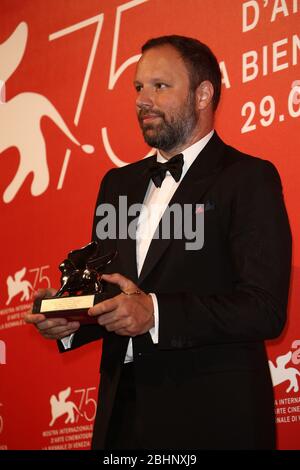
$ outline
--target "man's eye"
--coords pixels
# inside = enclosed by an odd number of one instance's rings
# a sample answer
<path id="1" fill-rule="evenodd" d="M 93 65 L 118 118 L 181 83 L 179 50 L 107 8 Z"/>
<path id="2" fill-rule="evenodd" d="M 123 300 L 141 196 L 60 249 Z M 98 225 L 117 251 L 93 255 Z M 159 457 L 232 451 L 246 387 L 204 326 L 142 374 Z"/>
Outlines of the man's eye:
<path id="1" fill-rule="evenodd" d="M 164 83 L 156 83 L 155 85 L 156 89 L 162 89 L 167 87 L 168 86 Z"/>
<path id="2" fill-rule="evenodd" d="M 142 88 L 142 85 L 135 85 L 135 88 L 137 92 L 140 92 Z"/>

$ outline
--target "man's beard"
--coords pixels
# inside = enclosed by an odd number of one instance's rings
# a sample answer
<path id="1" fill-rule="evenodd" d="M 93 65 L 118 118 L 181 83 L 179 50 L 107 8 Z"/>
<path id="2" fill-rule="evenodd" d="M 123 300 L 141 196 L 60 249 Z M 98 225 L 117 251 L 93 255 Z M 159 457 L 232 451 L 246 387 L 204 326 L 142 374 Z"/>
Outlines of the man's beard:
<path id="1" fill-rule="evenodd" d="M 195 94 L 190 91 L 187 102 L 177 115 L 171 117 L 169 121 L 166 118 L 165 113 L 157 111 L 155 112 L 146 108 L 141 108 L 138 115 L 139 123 L 143 133 L 144 139 L 149 146 L 165 151 L 169 151 L 185 144 L 196 125 L 198 118 L 195 107 Z M 143 117 L 149 114 L 161 117 L 161 121 L 159 124 L 143 123 Z M 151 135 L 146 131 L 152 130 Z"/>

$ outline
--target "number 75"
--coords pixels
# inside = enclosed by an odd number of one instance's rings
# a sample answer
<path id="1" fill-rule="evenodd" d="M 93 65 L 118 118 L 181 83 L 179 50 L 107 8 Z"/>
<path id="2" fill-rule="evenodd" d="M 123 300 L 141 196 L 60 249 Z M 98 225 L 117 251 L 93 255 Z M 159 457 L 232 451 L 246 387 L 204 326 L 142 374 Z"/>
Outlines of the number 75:
<path id="1" fill-rule="evenodd" d="M 83 80 L 80 93 L 78 100 L 74 117 L 74 125 L 78 125 L 84 103 L 91 74 L 99 42 L 104 21 L 104 13 L 92 17 L 53 33 L 49 35 L 49 41 L 56 40 L 93 24 L 97 24 Z M 127 68 L 138 61 L 141 55 L 137 54 L 129 58 L 118 67 L 116 65 L 119 46 L 119 39 L 122 13 L 128 10 L 132 9 L 150 0 L 132 0 L 117 7 L 116 12 L 113 41 L 108 85 L 108 89 L 112 91 L 120 77 Z M 101 131 L 104 147 L 109 158 L 117 166 L 125 166 L 127 163 L 118 158 L 112 149 L 109 141 L 107 128 L 103 127 Z M 71 151 L 68 149 L 66 153 L 57 189 L 62 189 L 63 181 Z M 152 148 L 146 157 L 152 153 Z"/>

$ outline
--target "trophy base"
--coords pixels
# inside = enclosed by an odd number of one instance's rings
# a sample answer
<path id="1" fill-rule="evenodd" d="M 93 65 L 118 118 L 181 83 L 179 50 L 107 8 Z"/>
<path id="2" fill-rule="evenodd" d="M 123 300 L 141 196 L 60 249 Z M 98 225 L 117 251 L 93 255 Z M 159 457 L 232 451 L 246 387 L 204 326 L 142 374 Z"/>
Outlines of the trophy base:
<path id="1" fill-rule="evenodd" d="M 32 313 L 42 313 L 48 318 L 64 318 L 70 321 L 78 321 L 82 324 L 97 324 L 97 317 L 90 317 L 87 313 L 89 308 L 98 303 L 109 298 L 107 294 L 102 293 L 93 294 L 61 297 L 43 298 L 39 298 L 34 301 Z"/>

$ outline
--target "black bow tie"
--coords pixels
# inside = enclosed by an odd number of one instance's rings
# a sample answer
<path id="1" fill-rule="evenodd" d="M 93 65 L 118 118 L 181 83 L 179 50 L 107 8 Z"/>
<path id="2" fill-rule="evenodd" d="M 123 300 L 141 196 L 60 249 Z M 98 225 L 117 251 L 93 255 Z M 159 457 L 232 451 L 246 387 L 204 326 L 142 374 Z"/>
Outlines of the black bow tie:
<path id="1" fill-rule="evenodd" d="M 182 173 L 183 161 L 183 154 L 178 154 L 173 157 L 165 163 L 154 162 L 149 170 L 152 179 L 156 187 L 161 187 L 163 181 L 165 177 L 167 171 L 169 171 L 177 183 L 179 181 Z"/>

